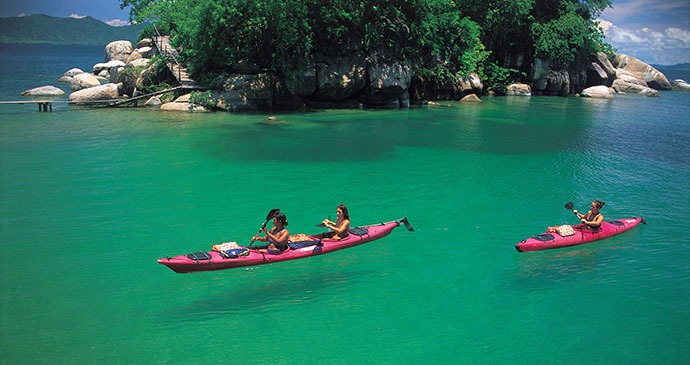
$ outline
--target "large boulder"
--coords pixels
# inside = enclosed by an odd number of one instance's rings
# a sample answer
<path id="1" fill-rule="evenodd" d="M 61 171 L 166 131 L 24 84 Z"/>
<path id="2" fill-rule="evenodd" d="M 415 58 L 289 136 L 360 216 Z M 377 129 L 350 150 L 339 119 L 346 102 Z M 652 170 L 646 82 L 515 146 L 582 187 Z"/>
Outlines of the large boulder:
<path id="1" fill-rule="evenodd" d="M 316 89 L 316 71 L 314 63 L 310 62 L 302 68 L 286 72 L 285 81 L 285 85 L 288 91 L 294 95 L 305 97 L 312 95 Z"/>
<path id="2" fill-rule="evenodd" d="M 73 78 L 70 85 L 70 89 L 74 91 L 94 87 L 102 85 L 95 75 L 88 73 L 83 73 L 75 76 Z"/>
<path id="3" fill-rule="evenodd" d="M 136 50 L 134 50 L 130 55 L 125 63 L 127 64 L 132 61 L 143 58 L 143 56 Z"/>
<path id="4" fill-rule="evenodd" d="M 637 78 L 645 81 L 651 88 L 659 90 L 671 90 L 671 85 L 665 75 L 649 65 L 631 56 L 623 54 L 618 54 L 615 58 L 613 62 L 614 67 L 621 68 L 629 72 Z"/>
<path id="5" fill-rule="evenodd" d="M 136 51 L 144 58 L 150 58 L 154 56 L 154 49 L 151 47 L 140 47 L 142 48 L 137 48 Z"/>
<path id="6" fill-rule="evenodd" d="M 21 96 L 60 96 L 65 94 L 64 91 L 56 87 L 48 85 L 49 86 L 43 86 L 35 88 L 21 92 Z"/>
<path id="7" fill-rule="evenodd" d="M 475 94 L 480 95 L 482 95 L 481 94 L 483 90 L 483 84 L 479 76 L 476 72 L 472 72 L 467 78 Z"/>
<path id="8" fill-rule="evenodd" d="M 584 89 L 581 93 L 581 96 L 585 97 L 600 98 L 604 98 L 609 99 L 614 97 L 614 93 L 612 89 L 606 86 L 601 85 L 599 86 L 595 86 Z"/>
<path id="9" fill-rule="evenodd" d="M 124 62 L 126 62 L 133 50 L 131 42 L 124 40 L 120 40 L 109 43 L 105 48 L 105 61 L 108 62 L 112 60 L 118 60 Z"/>
<path id="10" fill-rule="evenodd" d="M 392 63 L 378 63 L 369 65 L 368 70 L 367 95 L 367 102 L 371 104 L 378 105 L 387 104 L 393 101 L 398 102 L 399 97 L 409 88 L 411 79 L 411 72 L 409 66 L 396 62 Z"/>
<path id="11" fill-rule="evenodd" d="M 146 101 L 145 106 L 152 106 L 150 107 L 160 106 L 162 103 L 161 99 L 157 97 L 153 96 Z"/>
<path id="12" fill-rule="evenodd" d="M 568 71 L 564 70 L 556 71 L 551 70 L 546 76 L 547 84 L 546 88 L 543 90 L 545 95 L 550 95 L 567 96 L 570 88 L 570 79 Z"/>
<path id="13" fill-rule="evenodd" d="M 83 70 L 76 68 L 72 68 L 64 73 L 58 80 L 58 82 L 65 83 L 71 83 L 73 77 L 84 72 Z"/>
<path id="14" fill-rule="evenodd" d="M 680 79 L 675 79 L 672 84 L 672 90 L 681 91 L 690 91 L 690 84 L 684 80 Z"/>
<path id="15" fill-rule="evenodd" d="M 131 67 L 146 67 L 150 59 L 146 58 L 140 58 L 138 59 L 133 60 L 129 62 L 128 62 L 126 66 Z"/>
<path id="16" fill-rule="evenodd" d="M 612 77 L 616 75 L 616 69 L 609 60 L 607 55 L 603 52 L 599 51 L 596 55 L 596 61 L 599 66 L 604 70 L 608 77 Z"/>
<path id="17" fill-rule="evenodd" d="M 475 94 L 469 94 L 467 95 L 461 99 L 459 100 L 462 102 L 482 102 L 482 100 Z"/>
<path id="18" fill-rule="evenodd" d="M 517 84 L 512 84 L 507 86 L 506 91 L 506 95 L 513 96 L 531 96 L 531 89 L 529 85 L 520 83 L 515 83 Z"/>
<path id="19" fill-rule="evenodd" d="M 550 64 L 549 60 L 544 60 L 536 57 L 532 65 L 530 78 L 532 86 L 535 90 L 541 91 L 546 89 L 548 84 L 547 76 L 550 71 Z"/>
<path id="20" fill-rule="evenodd" d="M 151 38 L 144 38 L 137 42 L 136 47 L 138 48 L 147 47 L 151 47 L 153 46 L 153 42 Z"/>
<path id="21" fill-rule="evenodd" d="M 235 74 L 226 78 L 223 82 L 223 90 L 211 92 L 209 100 L 209 106 L 218 108 L 229 111 L 245 111 L 265 109 L 271 109 L 273 106 L 274 92 L 276 80 L 271 74 L 257 74 L 253 75 Z"/>
<path id="22" fill-rule="evenodd" d="M 109 70 L 114 67 L 123 67 L 126 65 L 123 61 L 117 60 L 114 60 L 103 63 L 98 63 L 93 66 L 93 73 L 96 74 L 103 70 Z"/>
<path id="23" fill-rule="evenodd" d="M 627 82 L 621 79 L 617 79 L 613 81 L 612 87 L 616 92 L 621 93 L 632 93 L 639 94 L 647 96 L 659 96 L 658 91 L 645 86 L 634 83 Z"/>
<path id="24" fill-rule="evenodd" d="M 64 73 L 63 76 L 68 76 L 73 77 L 79 74 L 86 72 L 78 68 L 72 68 Z"/>
<path id="25" fill-rule="evenodd" d="M 360 54 L 350 54 L 350 55 L 330 57 L 317 60 L 316 67 L 317 86 L 316 95 L 318 99 L 333 101 L 341 101 L 355 97 L 366 85 L 366 63 L 364 57 Z"/>
<path id="26" fill-rule="evenodd" d="M 74 92 L 69 95 L 69 102 L 81 102 L 97 100 L 107 100 L 116 99 L 118 95 L 118 85 L 111 83 L 103 85 L 92 87 Z"/>
<path id="27" fill-rule="evenodd" d="M 190 103 L 190 94 L 179 96 L 175 101 L 163 104 L 160 106 L 160 110 L 164 111 L 185 112 L 191 112 L 189 113 L 198 112 L 206 112 L 210 110 L 200 105 Z"/>

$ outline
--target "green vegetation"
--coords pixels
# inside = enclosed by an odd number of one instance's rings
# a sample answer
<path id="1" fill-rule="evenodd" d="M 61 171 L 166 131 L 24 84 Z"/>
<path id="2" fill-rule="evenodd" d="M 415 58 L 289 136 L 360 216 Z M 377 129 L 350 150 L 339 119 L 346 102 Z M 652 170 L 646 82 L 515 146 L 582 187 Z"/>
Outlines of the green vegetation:
<path id="1" fill-rule="evenodd" d="M 261 0 L 120 0 L 122 8 L 130 6 L 132 20 L 155 23 L 159 30 L 170 34 L 175 45 L 184 49 L 183 56 L 193 74 L 205 76 L 208 81 L 215 75 L 249 69 L 284 74 L 313 62 L 315 54 L 341 55 L 360 51 L 374 61 L 396 60 L 410 65 L 415 75 L 443 79 L 478 72 L 488 85 L 500 90 L 505 84 L 523 78 L 533 58 L 549 59 L 552 65 L 564 68 L 587 59 L 600 50 L 611 53 L 611 48 L 602 42 L 603 35 L 594 20 L 598 14 L 611 4 L 610 0 L 368 0 Z"/>
<path id="2" fill-rule="evenodd" d="M 111 26 L 91 17 L 85 17 L 80 19 L 70 18 L 60 18 L 37 14 L 23 17 L 10 17 L 0 18 L 0 43 L 27 43 L 89 45 L 96 45 L 103 46 L 115 40 L 123 40 L 136 41 L 138 35 L 144 27 L 143 25 L 134 25 L 119 27 Z"/>

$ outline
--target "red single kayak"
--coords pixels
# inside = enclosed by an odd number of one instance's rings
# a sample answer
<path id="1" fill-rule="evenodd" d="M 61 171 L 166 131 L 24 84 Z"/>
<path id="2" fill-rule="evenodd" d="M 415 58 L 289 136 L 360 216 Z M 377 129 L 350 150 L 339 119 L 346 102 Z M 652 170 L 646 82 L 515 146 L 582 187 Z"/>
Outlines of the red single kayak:
<path id="1" fill-rule="evenodd" d="M 395 228 L 403 223 L 409 231 L 413 230 L 405 217 L 395 221 L 353 228 L 349 232 L 349 236 L 341 240 L 317 240 L 310 236 L 315 242 L 308 246 L 296 248 L 291 247 L 279 254 L 273 254 L 249 248 L 249 255 L 232 258 L 225 258 L 218 252 L 200 252 L 205 257 L 200 259 L 198 254 L 183 255 L 158 259 L 157 262 L 166 266 L 178 273 L 186 273 L 200 271 L 210 271 L 266 264 L 320 255 L 370 242 L 387 236 Z"/>
<path id="2" fill-rule="evenodd" d="M 644 217 L 626 219 L 619 219 L 603 222 L 599 230 L 594 233 L 587 228 L 583 229 L 583 224 L 577 225 L 572 227 L 575 233 L 574 235 L 563 237 L 554 232 L 543 233 L 539 235 L 524 240 L 516 244 L 515 248 L 520 252 L 536 251 L 566 247 L 578 245 L 596 241 L 612 237 L 632 229 L 640 223 L 646 224 Z"/>

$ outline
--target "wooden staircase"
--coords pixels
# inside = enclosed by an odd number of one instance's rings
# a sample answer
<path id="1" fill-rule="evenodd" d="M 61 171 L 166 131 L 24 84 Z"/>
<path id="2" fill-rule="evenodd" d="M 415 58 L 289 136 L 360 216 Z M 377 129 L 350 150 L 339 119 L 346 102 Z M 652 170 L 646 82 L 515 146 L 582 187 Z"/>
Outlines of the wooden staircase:
<path id="1" fill-rule="evenodd" d="M 202 87 L 198 86 L 190 76 L 187 69 L 179 60 L 179 53 L 169 44 L 169 36 L 154 36 L 153 39 L 154 45 L 158 51 L 158 52 L 164 59 L 168 67 L 183 89 L 203 89 Z"/>

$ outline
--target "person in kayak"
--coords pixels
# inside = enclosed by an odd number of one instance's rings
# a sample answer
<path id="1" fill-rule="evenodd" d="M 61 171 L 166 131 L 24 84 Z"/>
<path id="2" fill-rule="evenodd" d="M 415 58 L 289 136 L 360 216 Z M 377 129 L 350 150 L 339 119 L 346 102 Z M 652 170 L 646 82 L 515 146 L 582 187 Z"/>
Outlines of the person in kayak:
<path id="1" fill-rule="evenodd" d="M 331 232 L 327 232 L 322 234 L 316 235 L 315 238 L 323 239 L 338 240 L 346 238 L 349 234 L 348 232 L 350 225 L 350 217 L 348 212 L 348 208 L 343 204 L 342 204 L 337 207 L 336 213 L 337 217 L 336 223 L 328 219 L 324 219 L 322 222 L 323 225 L 331 230 Z"/>
<path id="2" fill-rule="evenodd" d="M 585 215 L 581 214 L 576 210 L 572 210 L 580 219 L 581 223 L 592 231 L 598 231 L 605 217 L 600 213 L 600 209 L 605 205 L 605 202 L 596 200 L 591 203 L 590 209 Z"/>
<path id="3" fill-rule="evenodd" d="M 289 235 L 289 231 L 285 228 L 288 224 L 285 213 L 277 213 L 272 221 L 274 226 L 269 232 L 264 226 L 262 230 L 267 236 L 259 237 L 260 232 L 254 238 L 255 241 L 269 242 L 264 245 L 255 246 L 255 248 L 260 250 L 265 249 L 268 253 L 275 254 L 279 254 L 286 250 L 288 246 L 287 244 Z"/>

